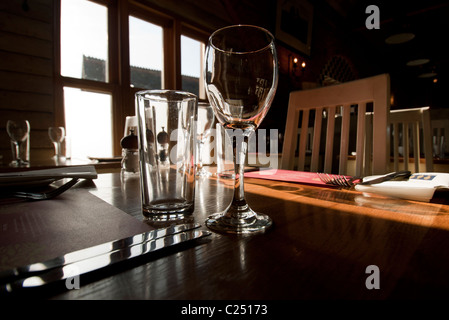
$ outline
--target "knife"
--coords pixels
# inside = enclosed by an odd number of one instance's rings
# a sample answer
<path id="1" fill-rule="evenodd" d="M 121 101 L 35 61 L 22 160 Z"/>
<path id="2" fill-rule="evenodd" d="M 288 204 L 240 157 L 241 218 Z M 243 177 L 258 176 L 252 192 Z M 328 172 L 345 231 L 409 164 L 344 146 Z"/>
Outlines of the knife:
<path id="1" fill-rule="evenodd" d="M 28 276 L 33 273 L 41 272 L 56 268 L 60 268 L 66 265 L 94 257 L 95 256 L 102 255 L 125 249 L 137 245 L 147 243 L 153 240 L 162 238 L 167 236 L 198 228 L 202 225 L 195 223 L 187 224 L 173 225 L 166 228 L 157 229 L 121 239 L 108 242 L 102 244 L 79 250 L 42 262 L 22 266 L 0 272 L 0 283 L 4 283 L 20 277 Z"/>
<path id="2" fill-rule="evenodd" d="M 61 168 L 51 169 L 29 170 L 16 172 L 0 173 L 0 182 L 4 183 L 8 183 L 24 181 L 32 181 L 48 179 L 54 179 L 56 180 L 64 178 L 71 178 L 96 179 L 98 175 L 94 166 L 80 166 L 69 168 L 65 167 Z"/>
<path id="3" fill-rule="evenodd" d="M 404 171 L 393 172 L 388 174 L 382 175 L 372 179 L 364 180 L 368 177 L 363 178 L 362 182 L 358 184 L 363 185 L 370 185 L 379 183 L 387 181 L 398 178 L 405 179 L 411 176 L 411 172 L 409 171 L 404 170 Z"/>
<path id="4" fill-rule="evenodd" d="M 116 263 L 144 255 L 162 249 L 211 235 L 211 232 L 202 230 L 189 230 L 184 232 L 178 233 L 164 237 L 142 242 L 128 246 L 118 250 L 95 256 L 69 264 L 54 268 L 42 273 L 13 281 L 12 282 L 0 285 L 0 293 L 10 293 L 20 289 L 30 288 L 34 288 L 75 277 L 94 271 L 110 266 Z"/>

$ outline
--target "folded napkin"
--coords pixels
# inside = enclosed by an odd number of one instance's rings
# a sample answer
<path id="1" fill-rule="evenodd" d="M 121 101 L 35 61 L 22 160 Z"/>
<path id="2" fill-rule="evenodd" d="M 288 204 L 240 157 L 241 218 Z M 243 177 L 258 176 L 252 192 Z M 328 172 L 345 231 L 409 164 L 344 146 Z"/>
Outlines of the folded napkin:
<path id="1" fill-rule="evenodd" d="M 433 172 L 431 173 L 416 173 L 410 176 L 409 180 L 403 181 L 386 181 L 381 183 L 370 185 L 356 185 L 355 189 L 362 192 L 376 193 L 382 195 L 417 201 L 429 202 L 432 198 L 436 190 L 449 190 L 449 173 L 437 173 Z M 369 180 L 368 177 L 363 180 Z"/>
<path id="2" fill-rule="evenodd" d="M 34 170 L 4 173 L 0 173 L 0 187 L 25 186 L 36 186 L 48 184 L 57 180 L 65 178 L 72 178 L 93 179 L 97 179 L 97 173 L 95 167 L 90 165 L 91 166 L 72 166 L 47 169 Z"/>

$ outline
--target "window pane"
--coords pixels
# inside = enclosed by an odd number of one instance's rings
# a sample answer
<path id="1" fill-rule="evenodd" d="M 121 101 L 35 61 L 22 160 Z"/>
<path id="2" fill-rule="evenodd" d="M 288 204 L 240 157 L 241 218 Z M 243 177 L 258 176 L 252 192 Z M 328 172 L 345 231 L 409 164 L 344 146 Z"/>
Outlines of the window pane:
<path id="1" fill-rule="evenodd" d="M 108 39 L 107 18 L 107 7 L 85 0 L 61 0 L 61 73 L 63 76 L 107 82 Z"/>
<path id="2" fill-rule="evenodd" d="M 183 90 L 193 93 L 199 96 L 199 86 L 200 76 L 202 68 L 201 64 L 203 52 L 203 46 L 202 42 L 193 39 L 186 36 L 181 36 L 181 63 L 182 85 Z"/>
<path id="3" fill-rule="evenodd" d="M 65 117 L 66 125 L 66 134 L 71 140 L 71 150 L 72 158 L 83 159 L 90 157 L 110 157 L 113 155 L 112 130 L 112 112 L 111 103 L 112 99 L 109 94 L 102 94 L 65 87 L 64 92 Z"/>
<path id="4" fill-rule="evenodd" d="M 163 54 L 162 27 L 158 26 L 137 18 L 130 16 L 129 19 L 130 63 L 131 75 L 131 86 L 133 87 L 147 89 L 162 89 Z"/>

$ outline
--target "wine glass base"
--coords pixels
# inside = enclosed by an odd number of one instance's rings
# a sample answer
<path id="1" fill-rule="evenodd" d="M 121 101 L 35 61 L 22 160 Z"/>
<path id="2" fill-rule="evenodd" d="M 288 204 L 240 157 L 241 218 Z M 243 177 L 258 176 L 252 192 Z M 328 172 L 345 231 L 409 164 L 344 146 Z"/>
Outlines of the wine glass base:
<path id="1" fill-rule="evenodd" d="M 201 169 L 196 171 L 196 176 L 201 177 L 207 177 L 212 176 L 212 173 L 207 170 L 203 168 Z"/>
<path id="2" fill-rule="evenodd" d="M 62 155 L 53 155 L 51 159 L 56 160 L 66 160 L 66 157 Z"/>
<path id="3" fill-rule="evenodd" d="M 29 167 L 30 164 L 29 161 L 24 161 L 26 160 L 17 159 L 19 160 L 12 160 L 9 164 L 10 167 Z"/>
<path id="4" fill-rule="evenodd" d="M 216 232 L 223 233 L 246 234 L 264 232 L 274 224 L 269 216 L 255 213 L 251 218 L 246 219 L 242 222 L 241 220 L 236 221 L 232 218 L 222 213 L 219 213 L 209 216 L 205 223 L 207 227 Z"/>

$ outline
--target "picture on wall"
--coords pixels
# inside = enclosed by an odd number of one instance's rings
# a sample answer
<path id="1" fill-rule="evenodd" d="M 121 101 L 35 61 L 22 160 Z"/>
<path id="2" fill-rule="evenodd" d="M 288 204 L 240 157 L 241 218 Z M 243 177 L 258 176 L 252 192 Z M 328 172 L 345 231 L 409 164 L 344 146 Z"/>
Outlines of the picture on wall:
<path id="1" fill-rule="evenodd" d="M 313 19 L 313 7 L 307 0 L 279 0 L 277 4 L 276 33 L 276 38 L 295 49 L 309 56 L 311 52 L 312 25 Z"/>

